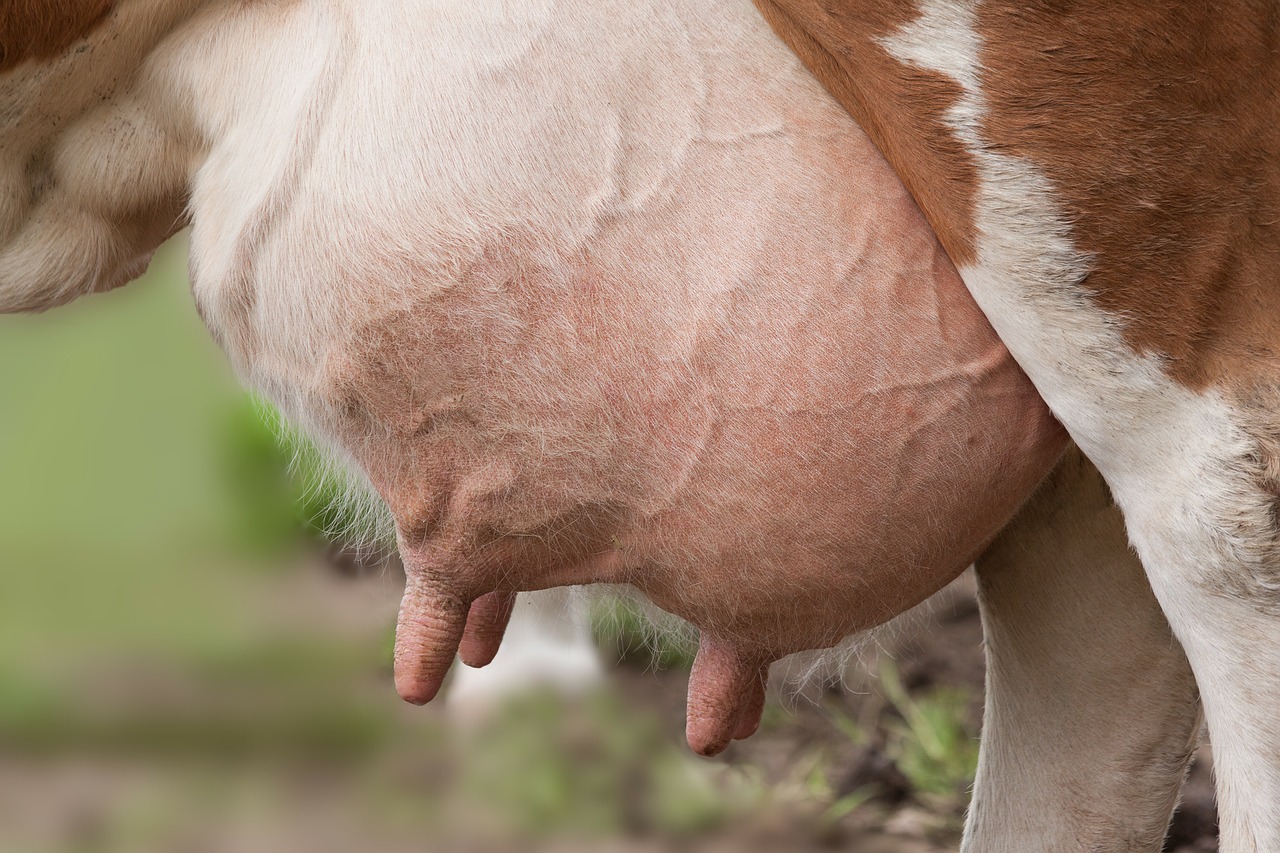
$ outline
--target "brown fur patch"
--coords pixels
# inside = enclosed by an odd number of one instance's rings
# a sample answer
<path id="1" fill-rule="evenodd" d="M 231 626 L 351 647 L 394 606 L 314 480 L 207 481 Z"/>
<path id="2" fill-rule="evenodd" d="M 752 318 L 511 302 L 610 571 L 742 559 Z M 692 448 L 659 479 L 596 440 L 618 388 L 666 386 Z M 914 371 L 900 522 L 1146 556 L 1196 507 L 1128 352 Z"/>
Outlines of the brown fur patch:
<path id="1" fill-rule="evenodd" d="M 755 0 L 767 21 L 826 87 L 846 107 L 880 149 L 918 203 L 956 266 L 974 260 L 973 212 L 976 174 L 974 162 L 944 121 L 945 114 L 961 94 L 958 84 L 940 74 L 902 65 L 876 43 L 919 15 L 912 0 L 867 3 L 808 0 Z"/>
<path id="2" fill-rule="evenodd" d="M 1092 4 L 1006 1 L 979 4 L 978 27 L 983 40 L 983 94 L 989 108 L 984 135 L 993 149 L 1032 162 L 1049 179 L 1072 223 L 1077 247 L 1091 254 L 1097 266 L 1084 283 L 1105 310 L 1123 319 L 1126 338 L 1135 351 L 1163 357 L 1170 377 L 1196 390 L 1216 385 L 1235 392 L 1272 382 L 1280 368 L 1280 7 L 1248 0 L 1212 5 L 1197 2 Z M 895 61 L 874 41 L 919 16 L 912 0 L 757 0 L 767 19 L 867 130 L 910 189 L 957 265 L 972 258 L 973 167 L 940 119 L 957 91 L 947 79 Z"/>
<path id="3" fill-rule="evenodd" d="M 1122 7 L 1051 3 L 984 4 L 977 15 L 984 40 L 985 96 L 990 108 L 985 135 L 1002 151 L 1034 163 L 1048 177 L 1073 220 L 1076 244 L 1096 258 L 1096 269 L 1084 282 L 1104 309 L 1124 318 L 1127 339 L 1135 350 L 1165 357 L 1171 377 L 1193 388 L 1249 385 L 1280 370 L 1280 7 L 1241 0 L 1225 4 L 1188 2 L 1126 4 Z"/>
<path id="4" fill-rule="evenodd" d="M 38 61 L 56 56 L 93 31 L 107 16 L 115 5 L 114 0 L 6 0 L 0 6 L 0 72 L 6 71 L 27 61 Z"/>

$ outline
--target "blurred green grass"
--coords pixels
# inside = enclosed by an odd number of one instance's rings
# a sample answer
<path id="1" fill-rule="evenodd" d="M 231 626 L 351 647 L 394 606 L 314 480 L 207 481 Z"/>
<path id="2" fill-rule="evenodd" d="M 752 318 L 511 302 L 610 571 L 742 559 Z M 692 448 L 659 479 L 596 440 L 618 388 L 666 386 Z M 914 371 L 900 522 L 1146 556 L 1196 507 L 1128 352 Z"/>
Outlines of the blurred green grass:
<path id="1" fill-rule="evenodd" d="M 131 286 L 35 317 L 0 317 L 0 519 L 0 556 L 6 593 L 0 599 L 0 672 L 68 661 L 69 655 L 148 651 L 184 655 L 234 643 L 246 627 L 237 617 L 239 592 L 232 567 L 244 569 L 256 561 L 233 558 L 238 545 L 246 543 L 242 497 L 226 473 L 226 430 L 244 399 L 196 315 L 185 285 L 183 245 L 171 244 L 160 253 L 147 276 Z"/>
<path id="2" fill-rule="evenodd" d="M 112 293 L 89 297 L 44 315 L 0 318 L 0 567 L 0 743 L 11 748 L 126 748 L 261 749 L 290 744 L 318 750 L 380 740 L 370 733 L 386 722 L 392 704 L 348 699 L 334 685 L 389 673 L 389 612 L 399 595 L 393 583 L 379 586 L 372 615 L 337 633 L 323 613 L 311 616 L 295 592 L 323 569 L 309 552 L 304 528 L 325 498 L 300 499 L 303 489 L 288 473 L 291 450 L 281 448 L 260 408 L 237 384 L 195 312 L 185 277 L 185 245 L 178 239 L 162 249 L 143 279 Z M 371 610 L 367 594 L 350 602 L 354 610 Z M 241 698 L 220 704 L 202 694 Z"/>

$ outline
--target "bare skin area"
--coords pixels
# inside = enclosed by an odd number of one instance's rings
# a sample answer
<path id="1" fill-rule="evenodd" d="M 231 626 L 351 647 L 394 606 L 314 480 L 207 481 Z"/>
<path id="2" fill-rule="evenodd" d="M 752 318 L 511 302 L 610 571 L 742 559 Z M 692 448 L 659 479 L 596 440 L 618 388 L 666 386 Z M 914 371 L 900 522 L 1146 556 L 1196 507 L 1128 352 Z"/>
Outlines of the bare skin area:
<path id="1" fill-rule="evenodd" d="M 3 162 L 11 205 L 0 213 L 0 310 L 37 310 L 126 280 L 149 245 L 190 218 L 193 288 L 204 319 L 243 379 L 360 469 L 392 511 L 408 576 L 397 647 L 397 687 L 409 701 L 431 699 L 457 651 L 476 664 L 493 656 L 515 592 L 593 581 L 631 584 L 702 630 L 703 648 L 690 690 L 689 743 L 706 754 L 755 728 L 768 663 L 791 652 L 828 646 L 911 607 L 954 577 L 1002 527 L 1059 455 L 1066 438 L 974 304 L 903 186 L 852 120 L 744 2 L 441 3 L 427 16 L 413 4 L 187 3 L 169 16 L 133 0 L 87 36 L 94 50 L 15 68 L 10 97 L 23 120 Z M 64 94 L 58 111 L 36 109 L 50 90 Z M 154 224 L 136 235 L 121 226 L 134 220 Z"/>
<path id="2" fill-rule="evenodd" d="M 1057 458 L 1064 436 L 984 320 L 904 190 L 866 138 L 850 130 L 836 146 L 800 148 L 803 157 L 828 161 L 827 178 L 780 202 L 807 211 L 846 237 L 825 246 L 767 228 L 747 276 L 715 281 L 707 292 L 660 284 L 675 263 L 707 259 L 691 242 L 706 232 L 624 218 L 601 232 L 587 251 L 557 264 L 535 265 L 518 256 L 485 257 L 464 274 L 459 285 L 373 323 L 353 341 L 332 380 L 368 469 L 394 510 L 410 581 L 399 623 L 397 686 L 404 698 L 419 703 L 434 697 L 461 642 L 465 661 L 481 663 L 496 649 L 511 592 L 567 583 L 629 583 L 702 629 L 702 647 L 690 686 L 688 737 L 695 751 L 711 754 L 757 727 L 769 662 L 791 652 L 828 646 L 904 611 L 945 585 L 979 553 Z M 673 201 L 667 223 L 696 202 Z M 711 169 L 699 179 L 731 180 Z"/>

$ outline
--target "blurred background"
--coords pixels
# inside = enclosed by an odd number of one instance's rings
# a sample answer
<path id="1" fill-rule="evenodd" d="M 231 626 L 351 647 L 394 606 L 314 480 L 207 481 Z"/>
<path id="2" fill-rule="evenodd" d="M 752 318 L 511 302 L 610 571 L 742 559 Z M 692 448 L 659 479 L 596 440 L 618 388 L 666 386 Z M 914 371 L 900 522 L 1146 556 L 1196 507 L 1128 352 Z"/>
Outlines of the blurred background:
<path id="1" fill-rule="evenodd" d="M 848 688 L 811 686 L 801 695 L 772 696 L 761 733 L 713 761 L 697 759 L 683 745 L 684 700 L 691 650 L 681 638 L 649 636 L 640 618 L 619 603 L 600 603 L 598 639 L 610 684 L 589 697 L 526 694 L 463 727 L 438 708 L 401 704 L 391 686 L 391 641 L 403 577 L 395 559 L 381 561 L 326 540 L 319 530 L 332 525 L 325 486 L 289 469 L 297 448 L 280 446 L 270 414 L 240 390 L 195 313 L 186 280 L 182 237 L 162 249 L 147 276 L 130 286 L 36 317 L 0 317 L 0 851 L 55 851 L 766 850 L 850 849 L 871 853 L 922 853 L 954 849 L 976 760 L 982 674 L 981 633 L 969 577 L 944 592 L 916 634 L 898 636 L 862 656 L 845 676 Z M 1183 818 L 1169 849 L 1210 850 L 1207 831 Z"/>

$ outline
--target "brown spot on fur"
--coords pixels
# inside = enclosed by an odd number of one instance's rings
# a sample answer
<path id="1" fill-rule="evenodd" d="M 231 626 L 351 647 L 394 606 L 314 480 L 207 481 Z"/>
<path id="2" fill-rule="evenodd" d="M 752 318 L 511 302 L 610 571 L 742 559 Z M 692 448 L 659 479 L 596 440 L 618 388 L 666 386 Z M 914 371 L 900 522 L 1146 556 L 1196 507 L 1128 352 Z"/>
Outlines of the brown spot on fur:
<path id="1" fill-rule="evenodd" d="M 755 0 L 767 21 L 823 84 L 846 107 L 888 159 L 925 214 L 954 264 L 961 265 L 973 261 L 975 236 L 973 216 L 977 170 L 972 159 L 944 121 L 945 115 L 962 93 L 958 84 L 941 74 L 902 65 L 877 43 L 919 15 L 912 0 L 869 3 L 836 2 L 813 0 Z"/>
<path id="2" fill-rule="evenodd" d="M 28 61 L 38 61 L 57 56 L 77 41 L 91 33 L 109 14 L 115 5 L 114 0 L 6 0 L 0 7 L 0 72 L 6 71 Z"/>
<path id="3" fill-rule="evenodd" d="M 978 3 L 977 20 L 982 43 L 983 95 L 988 107 L 983 134 L 991 149 L 1032 162 L 1048 179 L 1069 218 L 1077 247 L 1093 256 L 1096 267 L 1084 282 L 1102 308 L 1120 318 L 1133 350 L 1163 357 L 1170 377 L 1196 390 L 1216 385 L 1240 393 L 1257 384 L 1271 383 L 1280 365 L 1280 96 L 1280 8 L 1255 2 L 1082 4 L 1006 2 Z M 875 41 L 918 17 L 918 5 L 908 0 L 756 0 L 771 24 L 864 127 L 908 186 L 957 265 L 972 258 L 974 168 L 941 119 L 958 90 L 948 79 L 892 60 Z"/>
<path id="4" fill-rule="evenodd" d="M 1084 283 L 1105 310 L 1124 318 L 1126 338 L 1136 351 L 1164 356 L 1170 376 L 1189 387 L 1245 386 L 1280 369 L 1280 57 L 1280 7 L 1238 0 L 1224 5 L 1191 2 L 1108 5 L 1049 3 L 989 3 L 979 6 L 978 21 L 983 40 L 984 96 L 990 108 L 984 134 L 997 150 L 1031 161 L 1046 175 L 1072 219 L 1077 246 L 1095 256 L 1096 268 Z"/>

